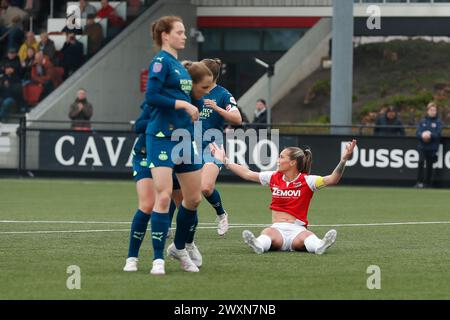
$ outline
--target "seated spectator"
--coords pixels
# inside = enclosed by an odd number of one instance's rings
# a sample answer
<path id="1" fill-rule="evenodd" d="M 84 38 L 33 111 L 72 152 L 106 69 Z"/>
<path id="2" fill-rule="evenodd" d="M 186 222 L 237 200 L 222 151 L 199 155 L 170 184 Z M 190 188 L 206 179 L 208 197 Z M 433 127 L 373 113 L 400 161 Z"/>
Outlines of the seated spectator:
<path id="1" fill-rule="evenodd" d="M 52 63 L 48 57 L 41 52 L 37 52 L 35 55 L 35 58 L 31 73 L 31 78 L 33 82 L 41 84 L 44 88 L 40 100 L 49 94 L 55 88 L 59 85 L 62 81 L 61 77 L 56 68 Z"/>
<path id="2" fill-rule="evenodd" d="M 99 23 L 95 22 L 95 15 L 89 15 L 86 22 L 86 26 L 84 30 L 84 34 L 87 35 L 88 39 L 88 56 L 90 57 L 100 50 L 103 40 L 103 31 L 101 26 Z"/>
<path id="3" fill-rule="evenodd" d="M 20 62 L 17 56 L 17 50 L 13 48 L 8 49 L 7 57 L 0 62 L 0 87 L 2 102 L 1 116 L 4 117 L 9 111 L 10 113 L 12 107 L 15 106 L 19 109 L 23 104 L 23 100 L 21 79 L 22 71 L 21 67 Z"/>
<path id="4" fill-rule="evenodd" d="M 256 124 L 257 127 L 268 124 L 267 123 L 267 112 L 266 101 L 263 99 L 258 99 L 255 106 L 255 115 L 252 124 Z"/>
<path id="5" fill-rule="evenodd" d="M 27 49 L 27 56 L 25 60 L 21 62 L 22 70 L 22 84 L 25 85 L 31 81 L 31 73 L 32 67 L 34 63 L 35 54 L 35 50 L 31 47 Z"/>
<path id="6" fill-rule="evenodd" d="M 87 19 L 89 15 L 93 15 L 95 16 L 97 12 L 96 8 L 92 5 L 88 3 L 90 2 L 85 0 L 80 0 L 79 3 L 80 10 L 82 19 Z"/>
<path id="7" fill-rule="evenodd" d="M 127 20 L 129 16 L 132 19 L 138 16 L 140 13 L 141 12 L 143 3 L 142 4 L 141 0 L 127 0 Z"/>
<path id="8" fill-rule="evenodd" d="M 102 18 L 107 18 L 108 20 L 108 25 L 107 38 L 111 39 L 112 38 L 120 32 L 120 31 L 123 27 L 125 23 L 123 19 L 117 14 L 114 8 L 110 5 L 108 0 L 101 0 L 101 8 L 97 13 L 97 17 Z"/>
<path id="9" fill-rule="evenodd" d="M 374 131 L 374 135 L 381 136 L 404 136 L 405 132 L 402 121 L 399 118 L 397 112 L 393 106 L 389 106 L 386 111 L 379 116 L 376 121 Z"/>
<path id="10" fill-rule="evenodd" d="M 44 55 L 49 57 L 50 61 L 55 65 L 57 65 L 57 58 L 55 45 L 53 40 L 49 39 L 47 32 L 43 31 L 40 34 L 40 41 L 38 45 L 39 51 L 43 52 Z"/>
<path id="11" fill-rule="evenodd" d="M 83 44 L 77 40 L 75 34 L 69 32 L 66 36 L 66 41 L 60 51 L 62 57 L 60 62 L 60 66 L 64 68 L 65 78 L 69 77 L 73 73 L 84 63 Z"/>
<path id="12" fill-rule="evenodd" d="M 82 88 L 78 90 L 76 100 L 70 105 L 69 118 L 73 121 L 71 126 L 73 130 L 79 130 L 86 131 L 91 129 L 90 119 L 91 119 L 93 113 L 93 109 L 92 104 L 88 102 L 86 90 Z"/>
<path id="13" fill-rule="evenodd" d="M 21 46 L 19 50 L 19 58 L 22 63 L 26 58 L 27 56 L 27 52 L 28 48 L 33 48 L 35 51 L 36 53 L 39 49 L 39 45 L 37 41 L 33 32 L 27 32 L 26 35 L 26 39 L 24 43 Z"/>
<path id="14" fill-rule="evenodd" d="M 9 0 L 1 0 L 0 7 L 0 38 L 6 34 L 7 34 L 7 44 L 5 47 L 9 48 L 13 47 L 18 48 L 22 42 L 24 37 L 23 28 L 23 22 L 27 17 L 27 13 L 18 7 L 12 6 Z"/>
<path id="15" fill-rule="evenodd" d="M 416 135 L 419 141 L 418 148 L 419 153 L 418 174 L 416 188 L 432 187 L 433 163 L 437 161 L 437 154 L 439 147 L 442 129 L 442 123 L 437 112 L 437 106 L 434 102 L 430 102 L 427 106 L 426 116 L 422 119 L 417 126 Z"/>

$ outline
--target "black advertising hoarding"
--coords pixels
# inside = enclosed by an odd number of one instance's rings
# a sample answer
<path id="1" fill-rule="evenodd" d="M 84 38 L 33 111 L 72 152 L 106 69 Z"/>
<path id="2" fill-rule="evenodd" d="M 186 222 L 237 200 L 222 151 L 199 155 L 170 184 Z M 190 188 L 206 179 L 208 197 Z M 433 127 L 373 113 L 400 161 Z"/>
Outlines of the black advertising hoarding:
<path id="1" fill-rule="evenodd" d="M 131 172 L 132 163 L 131 152 L 136 139 L 136 133 L 96 132 L 84 132 L 62 131 L 40 131 L 39 136 L 39 170 L 54 171 L 81 172 Z"/>
<path id="2" fill-rule="evenodd" d="M 132 159 L 131 151 L 137 135 L 133 133 L 102 132 L 41 131 L 39 138 L 39 170 L 72 172 L 125 173 L 131 173 Z M 419 155 L 416 149 L 417 141 L 414 137 L 407 137 L 401 138 L 387 137 L 357 136 L 358 144 L 353 156 L 347 163 L 347 168 L 344 175 L 346 179 L 370 181 L 415 181 L 417 174 L 417 167 Z M 310 146 L 313 154 L 312 174 L 325 175 L 331 173 L 338 163 L 345 143 L 354 137 L 346 136 L 292 135 L 281 135 L 278 143 L 272 144 L 272 154 L 278 154 L 279 150 L 275 145 L 281 149 L 288 146 Z M 442 138 L 437 162 L 435 164 L 435 180 L 450 184 L 450 138 Z M 227 154 L 232 154 L 231 149 L 234 149 L 234 160 L 243 159 L 248 163 L 255 146 L 249 147 L 249 141 L 239 147 L 227 140 Z M 257 170 L 275 170 L 275 160 L 272 156 L 272 166 L 268 163 L 249 164 L 250 169 Z M 222 170 L 222 175 L 230 175 L 229 170 Z"/>

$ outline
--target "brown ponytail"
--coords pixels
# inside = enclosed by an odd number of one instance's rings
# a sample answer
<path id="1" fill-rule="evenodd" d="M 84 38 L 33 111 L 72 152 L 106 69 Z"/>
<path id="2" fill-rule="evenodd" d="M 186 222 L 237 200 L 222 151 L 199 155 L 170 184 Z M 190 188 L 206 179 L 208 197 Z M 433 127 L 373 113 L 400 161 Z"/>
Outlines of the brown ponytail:
<path id="1" fill-rule="evenodd" d="M 290 160 L 295 160 L 296 162 L 296 166 L 298 170 L 300 173 L 309 174 L 311 170 L 312 160 L 312 153 L 309 147 L 306 147 L 303 149 L 296 147 L 289 147 L 285 149 L 287 149 L 289 153 L 288 154 Z"/>
<path id="2" fill-rule="evenodd" d="M 174 22 L 179 22 L 183 23 L 181 17 L 177 16 L 164 16 L 153 22 L 151 26 L 152 38 L 155 46 L 159 48 L 163 47 L 162 46 L 162 33 L 164 32 L 168 33 L 172 30 Z"/>
<path id="3" fill-rule="evenodd" d="M 213 77 L 213 74 L 205 64 L 201 62 L 183 61 L 182 63 L 184 66 L 188 71 L 192 79 L 193 83 L 198 83 L 203 80 L 206 76 Z"/>
<path id="4" fill-rule="evenodd" d="M 216 82 L 220 75 L 221 68 L 222 64 L 221 60 L 219 58 L 216 58 L 212 59 L 204 59 L 200 61 L 203 63 L 209 68 L 213 75 L 213 80 Z"/>

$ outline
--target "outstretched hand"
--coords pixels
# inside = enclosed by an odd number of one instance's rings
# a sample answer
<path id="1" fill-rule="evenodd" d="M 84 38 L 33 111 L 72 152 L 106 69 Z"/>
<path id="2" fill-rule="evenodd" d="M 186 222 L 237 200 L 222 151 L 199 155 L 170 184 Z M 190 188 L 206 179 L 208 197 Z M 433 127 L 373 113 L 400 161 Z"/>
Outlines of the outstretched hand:
<path id="1" fill-rule="evenodd" d="M 349 160 L 352 155 L 354 149 L 357 144 L 357 140 L 353 139 L 351 142 L 346 145 L 345 150 L 342 156 L 342 160 L 346 161 Z"/>
<path id="2" fill-rule="evenodd" d="M 209 146 L 213 156 L 218 160 L 223 163 L 225 163 L 226 155 L 223 144 L 219 147 L 215 142 L 212 143 L 210 143 Z"/>

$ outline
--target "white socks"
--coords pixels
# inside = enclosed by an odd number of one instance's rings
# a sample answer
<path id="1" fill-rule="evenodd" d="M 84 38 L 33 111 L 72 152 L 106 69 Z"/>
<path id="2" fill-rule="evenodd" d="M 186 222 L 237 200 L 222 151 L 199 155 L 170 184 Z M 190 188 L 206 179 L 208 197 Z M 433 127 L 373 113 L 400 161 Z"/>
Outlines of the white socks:
<path id="1" fill-rule="evenodd" d="M 271 243 L 272 241 L 270 237 L 264 234 L 262 234 L 256 239 L 259 245 L 263 248 L 264 252 L 270 251 L 269 250 L 271 246 Z"/>
<path id="2" fill-rule="evenodd" d="M 313 234 L 309 236 L 304 240 L 304 244 L 308 252 L 313 253 L 315 253 L 317 248 L 319 248 L 323 243 L 324 242 L 315 235 Z"/>

